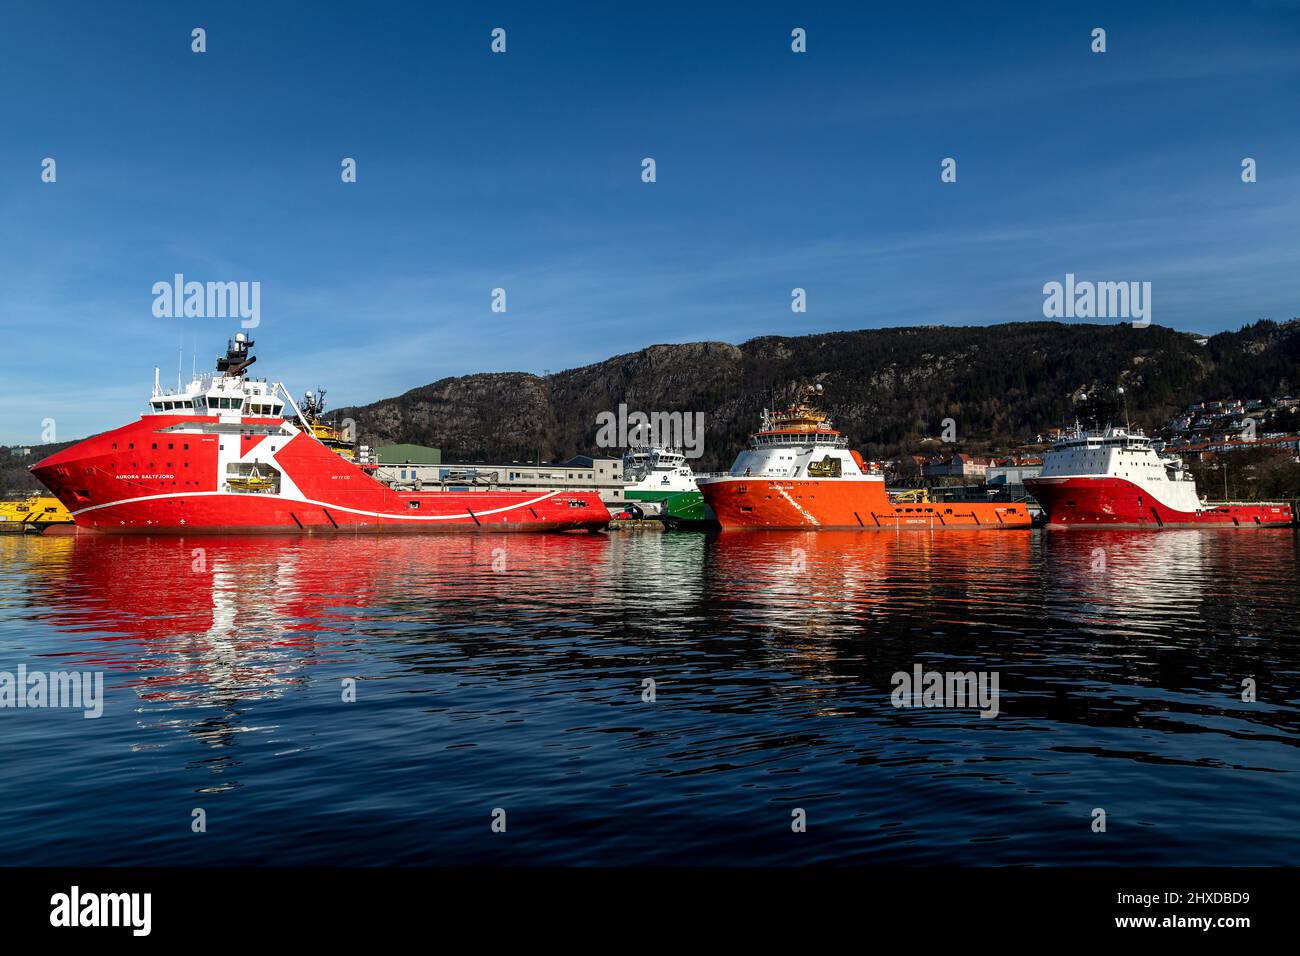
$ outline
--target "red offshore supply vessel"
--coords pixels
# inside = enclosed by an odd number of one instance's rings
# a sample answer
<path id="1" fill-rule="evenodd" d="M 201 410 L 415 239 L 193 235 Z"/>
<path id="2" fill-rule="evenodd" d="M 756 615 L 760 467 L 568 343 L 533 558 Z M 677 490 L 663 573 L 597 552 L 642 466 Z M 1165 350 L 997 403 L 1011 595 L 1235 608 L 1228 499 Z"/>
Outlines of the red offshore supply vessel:
<path id="1" fill-rule="evenodd" d="M 217 374 L 196 377 L 187 388 L 165 393 L 155 384 L 149 411 L 135 422 L 85 440 L 37 462 L 30 470 L 73 514 L 77 530 L 110 533 L 163 533 L 515 531 L 596 531 L 608 525 L 610 514 L 596 492 L 442 491 L 398 491 L 374 478 L 374 463 L 363 460 L 334 428 L 317 419 L 324 404 L 310 395 L 300 410 L 283 384 L 248 378 L 253 342 L 240 332 L 217 363 Z"/>
<path id="2" fill-rule="evenodd" d="M 792 529 L 953 530 L 1030 528 L 1033 518 L 1023 503 L 963 502 L 895 502 L 890 500 L 882 475 L 870 473 L 859 453 L 847 449 L 847 440 L 814 403 L 823 390 L 819 385 L 800 389 L 797 399 L 788 408 L 771 414 L 765 408 L 760 429 L 751 436 L 748 449 L 740 453 L 728 474 L 699 477 L 696 482 L 706 502 L 723 529 Z"/>
<path id="3" fill-rule="evenodd" d="M 1288 526 L 1295 521 L 1291 506 L 1284 503 L 1211 503 L 1199 498 L 1193 478 L 1177 456 L 1162 457 L 1142 431 L 1113 425 L 1089 430 L 1077 426 L 1057 441 L 1046 455 L 1040 475 L 1024 480 L 1027 491 L 1042 504 L 1049 528 L 1099 527 L 1123 529 L 1199 528 L 1252 528 Z"/>

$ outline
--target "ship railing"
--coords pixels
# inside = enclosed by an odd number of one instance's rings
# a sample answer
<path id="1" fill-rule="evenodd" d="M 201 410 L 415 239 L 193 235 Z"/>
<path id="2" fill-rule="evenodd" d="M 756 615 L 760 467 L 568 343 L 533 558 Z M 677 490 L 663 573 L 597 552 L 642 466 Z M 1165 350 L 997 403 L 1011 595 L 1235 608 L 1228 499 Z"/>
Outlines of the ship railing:
<path id="1" fill-rule="evenodd" d="M 835 436 L 825 432 L 805 432 L 807 433 L 774 435 L 754 434 L 750 440 L 750 446 L 755 448 L 770 446 L 832 446 L 838 448 L 846 448 L 848 443 L 847 436 Z"/>
<path id="2" fill-rule="evenodd" d="M 789 479 L 797 477 L 789 470 L 778 472 L 762 471 L 739 473 L 729 471 L 709 472 L 695 472 L 694 477 L 699 478 L 722 478 L 726 477 L 737 478 L 776 479 Z"/>
<path id="3" fill-rule="evenodd" d="M 1277 507 L 1288 506 L 1290 502 L 1283 500 L 1216 500 L 1202 499 L 1201 507 L 1209 509 L 1227 506 L 1238 507 L 1272 506 Z"/>

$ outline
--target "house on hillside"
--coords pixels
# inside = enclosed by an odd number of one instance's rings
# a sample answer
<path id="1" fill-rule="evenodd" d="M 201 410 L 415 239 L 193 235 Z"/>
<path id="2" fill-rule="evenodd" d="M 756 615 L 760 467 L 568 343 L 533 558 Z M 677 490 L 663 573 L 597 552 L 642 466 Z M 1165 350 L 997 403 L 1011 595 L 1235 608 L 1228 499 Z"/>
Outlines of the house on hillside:
<path id="1" fill-rule="evenodd" d="M 947 459 L 940 458 L 929 461 L 923 466 L 923 474 L 927 477 L 949 477 L 984 480 L 991 460 L 973 456 L 963 453 L 958 453 Z"/>

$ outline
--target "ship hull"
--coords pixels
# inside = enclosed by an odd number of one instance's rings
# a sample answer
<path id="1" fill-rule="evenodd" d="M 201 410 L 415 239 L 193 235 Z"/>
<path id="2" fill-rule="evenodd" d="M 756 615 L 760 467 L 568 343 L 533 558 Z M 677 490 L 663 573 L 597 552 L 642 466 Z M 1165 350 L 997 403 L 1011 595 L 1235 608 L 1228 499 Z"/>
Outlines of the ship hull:
<path id="1" fill-rule="evenodd" d="M 1283 504 L 1208 504 L 1203 511 L 1190 512 L 1174 509 L 1164 505 L 1133 483 L 1117 477 L 1076 477 L 1026 479 L 1026 488 L 1041 504 L 1046 515 L 1046 527 L 1060 529 L 1086 527 L 1144 530 L 1207 528 L 1228 530 L 1288 526 L 1295 522 L 1291 506 Z"/>
<path id="2" fill-rule="evenodd" d="M 804 529 L 833 530 L 933 531 L 952 530 L 1006 530 L 1032 527 L 1032 517 L 1024 505 L 981 502 L 944 502 L 901 505 L 890 502 L 882 481 L 834 479 L 764 479 L 731 477 L 700 480 L 700 490 L 723 530 L 781 530 Z"/>
<path id="3" fill-rule="evenodd" d="M 666 521 L 678 523 L 711 523 L 712 519 L 707 510 L 702 493 L 696 491 L 684 491 L 680 492 L 626 492 L 626 500 L 633 502 L 655 504 L 659 505 L 661 515 Z"/>
<path id="4" fill-rule="evenodd" d="M 150 416 L 138 422 L 82 442 L 37 463 L 32 472 L 72 513 L 79 532 L 122 534 L 322 533 L 513 532 L 598 531 L 607 526 L 611 516 L 596 492 L 402 492 L 389 488 L 306 433 L 286 434 L 267 441 L 161 430 L 210 424 L 211 420 Z M 222 479 L 221 453 L 229 464 L 238 438 L 242 463 L 255 456 L 261 467 L 276 472 L 283 487 L 276 492 L 232 490 Z"/>
<path id="5" fill-rule="evenodd" d="M 74 517 L 78 533 L 119 534 L 157 534 L 162 533 L 213 534 L 356 533 L 551 532 L 600 530 L 608 524 L 608 512 L 595 518 L 575 517 L 569 506 L 574 494 L 536 496 L 496 495 L 485 493 L 436 493 L 446 501 L 433 502 L 441 510 L 424 521 L 380 513 L 366 513 L 329 503 L 246 495 L 183 496 L 172 499 L 124 502 L 92 511 L 82 511 Z"/>

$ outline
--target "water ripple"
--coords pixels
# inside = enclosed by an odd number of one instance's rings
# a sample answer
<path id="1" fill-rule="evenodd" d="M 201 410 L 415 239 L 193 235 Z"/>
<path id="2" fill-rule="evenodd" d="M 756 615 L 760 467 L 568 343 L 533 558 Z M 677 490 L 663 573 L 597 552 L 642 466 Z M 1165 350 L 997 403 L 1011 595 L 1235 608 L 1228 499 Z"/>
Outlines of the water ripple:
<path id="1" fill-rule="evenodd" d="M 1291 811 L 1300 795 L 1300 544 L 1292 531 L 1288 532 L 814 533 L 285 538 L 0 538 L 0 670 L 102 670 L 107 698 L 99 721 L 68 710 L 0 709 L 0 863 L 489 863 L 533 864 L 1082 863 L 1153 864 L 1292 863 L 1300 849 Z M 891 701 L 894 673 L 996 671 L 999 715 L 986 720 L 973 708 L 896 708 Z M 491 808 L 508 808 L 508 833 L 490 833 Z M 208 812 L 209 833 L 190 831 L 195 807 Z M 793 808 L 807 812 L 807 833 L 790 832 Z M 1107 832 L 1091 831 L 1093 809 L 1106 809 Z M 1243 682 L 1254 682 L 1257 700 L 1242 700 Z"/>

